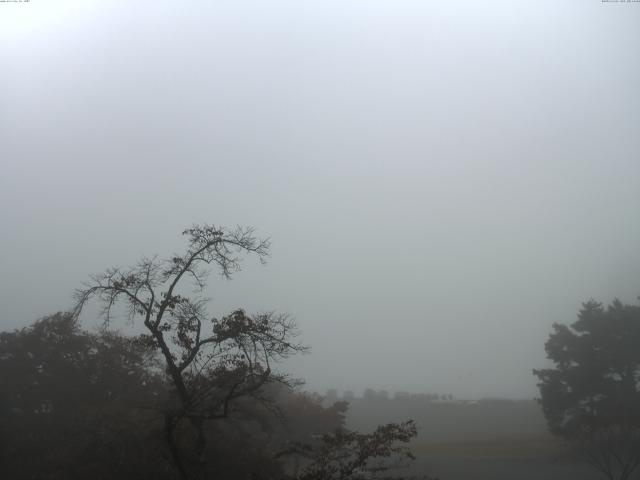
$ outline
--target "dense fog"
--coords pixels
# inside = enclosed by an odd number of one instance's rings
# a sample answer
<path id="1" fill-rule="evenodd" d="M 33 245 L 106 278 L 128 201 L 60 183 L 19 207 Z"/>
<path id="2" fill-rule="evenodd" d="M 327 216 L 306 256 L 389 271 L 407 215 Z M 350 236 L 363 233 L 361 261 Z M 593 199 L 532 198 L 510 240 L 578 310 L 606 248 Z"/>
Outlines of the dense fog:
<path id="1" fill-rule="evenodd" d="M 640 467 L 640 0 L 433 1 L 417 0 L 260 0 L 160 1 L 0 0 L 0 476 L 9 480 L 209 480 L 598 480 L 639 480 Z"/>
<path id="2" fill-rule="evenodd" d="M 532 369 L 548 366 L 543 347 L 554 322 L 572 323 L 584 300 L 635 302 L 640 290 L 640 94 L 640 3 L 565 0 L 514 2 L 333 1 L 83 2 L 35 0 L 27 3 L 0 3 L 0 263 L 0 329 L 11 330 L 73 305 L 72 294 L 90 275 L 112 266 L 134 264 L 142 255 L 168 257 L 185 249 L 184 228 L 203 223 L 252 226 L 273 245 L 266 266 L 249 257 L 230 282 L 213 273 L 207 292 L 209 313 L 219 317 L 233 310 L 286 312 L 294 317 L 311 352 L 285 361 L 281 368 L 306 381 L 308 390 L 353 390 L 359 395 L 367 388 L 445 394 L 467 399 L 498 397 L 530 399 L 539 395 Z M 81 317 L 86 329 L 100 325 L 97 305 L 89 305 Z M 139 326 L 120 321 L 121 332 L 139 333 Z"/>

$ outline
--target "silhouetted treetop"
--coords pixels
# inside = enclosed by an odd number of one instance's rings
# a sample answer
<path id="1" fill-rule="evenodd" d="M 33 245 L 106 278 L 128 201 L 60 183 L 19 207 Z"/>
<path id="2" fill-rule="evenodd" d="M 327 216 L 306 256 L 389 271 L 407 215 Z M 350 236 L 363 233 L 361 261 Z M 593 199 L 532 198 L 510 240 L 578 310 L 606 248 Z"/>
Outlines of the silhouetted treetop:
<path id="1" fill-rule="evenodd" d="M 553 324 L 553 331 L 545 345 L 548 358 L 555 364 L 554 368 L 534 370 L 534 374 L 538 377 L 541 396 L 540 401 L 551 432 L 557 435 L 581 444 L 587 454 L 589 462 L 609 478 L 628 478 L 640 462 L 640 305 L 626 305 L 616 299 L 605 309 L 601 303 L 592 300 L 584 303 L 576 321 L 570 325 Z"/>
<path id="2" fill-rule="evenodd" d="M 144 257 L 134 266 L 126 269 L 111 268 L 95 276 L 75 293 L 76 304 L 73 313 L 76 318 L 90 299 L 95 298 L 101 303 L 105 325 L 109 324 L 114 306 L 120 302 L 127 306 L 129 321 L 140 320 L 148 332 L 140 338 L 140 342 L 163 357 L 168 377 L 174 389 L 173 402 L 165 409 L 165 435 L 177 469 L 183 478 L 197 478 L 206 476 L 205 456 L 206 438 L 205 421 L 226 418 L 231 414 L 236 401 L 247 395 L 266 402 L 261 390 L 270 382 L 296 383 L 286 375 L 274 371 L 273 363 L 292 354 L 306 351 L 306 347 L 294 340 L 298 333 L 295 323 L 288 315 L 271 312 L 250 315 L 240 308 L 220 318 L 210 316 L 206 310 L 207 299 L 201 296 L 212 266 L 226 279 L 239 270 L 243 254 L 255 254 L 263 263 L 269 251 L 269 241 L 255 236 L 252 228 L 237 227 L 232 230 L 207 224 L 186 229 L 187 244 L 185 252 L 163 260 L 156 257 Z M 184 464 L 175 433 L 184 420 L 196 431 L 195 446 L 196 465 L 193 469 Z"/>

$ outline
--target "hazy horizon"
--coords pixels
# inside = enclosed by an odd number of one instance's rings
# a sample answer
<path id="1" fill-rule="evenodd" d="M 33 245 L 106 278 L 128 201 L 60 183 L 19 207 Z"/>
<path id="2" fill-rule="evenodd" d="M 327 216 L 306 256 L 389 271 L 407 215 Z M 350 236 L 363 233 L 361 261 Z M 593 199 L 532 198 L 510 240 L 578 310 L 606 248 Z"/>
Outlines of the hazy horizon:
<path id="1" fill-rule="evenodd" d="M 231 283 L 212 273 L 210 314 L 218 317 L 240 306 L 250 312 L 273 310 L 291 313 L 312 353 L 287 361 L 281 368 L 306 380 L 308 390 L 363 390 L 367 388 L 448 394 L 461 398 L 538 396 L 533 369 L 546 366 L 544 344 L 554 322 L 573 323 L 583 300 L 635 302 L 640 292 L 640 3 L 565 1 L 432 2 L 376 1 L 251 1 L 192 3 L 138 1 L 0 3 L 0 200 L 1 330 L 26 326 L 37 318 L 70 307 L 72 291 L 91 275 L 114 265 L 127 266 L 143 255 L 169 256 L 184 246 L 180 232 L 193 224 L 250 225 L 273 243 L 266 267 L 249 257 Z M 98 324 L 90 311 L 82 317 L 88 327 Z"/>

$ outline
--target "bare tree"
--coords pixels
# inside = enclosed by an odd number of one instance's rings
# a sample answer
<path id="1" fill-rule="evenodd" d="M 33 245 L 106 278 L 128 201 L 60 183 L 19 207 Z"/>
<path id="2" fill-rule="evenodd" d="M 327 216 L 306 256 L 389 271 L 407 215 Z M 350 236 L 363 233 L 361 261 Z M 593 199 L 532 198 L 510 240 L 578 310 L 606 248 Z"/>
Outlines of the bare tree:
<path id="1" fill-rule="evenodd" d="M 262 395 L 262 387 L 269 382 L 277 381 L 292 384 L 291 378 L 273 371 L 273 363 L 294 353 L 305 351 L 306 347 L 294 341 L 297 334 L 295 323 L 285 314 L 267 313 L 248 315 L 241 309 L 219 319 L 210 317 L 206 310 L 207 299 L 202 296 L 211 267 L 217 267 L 224 278 L 230 279 L 233 273 L 240 270 L 241 254 L 255 254 L 263 264 L 269 252 L 269 240 L 255 238 L 253 229 L 240 227 L 230 230 L 205 224 L 187 229 L 183 233 L 188 239 L 188 246 L 184 254 L 160 261 L 157 256 L 142 259 L 137 265 L 127 269 L 113 268 L 93 277 L 76 292 L 74 314 L 76 318 L 89 299 L 96 298 L 102 305 L 102 314 L 107 327 L 111 319 L 113 307 L 119 303 L 126 305 L 130 322 L 141 321 L 148 332 L 141 336 L 141 341 L 160 353 L 165 363 L 167 376 L 174 390 L 174 399 L 164 411 L 164 433 L 173 462 L 183 479 L 205 475 L 205 448 L 207 444 L 205 422 L 230 416 L 235 399 L 250 396 L 266 402 Z M 185 455 L 177 441 L 177 430 L 189 427 L 195 434 L 195 464 L 184 461 Z"/>

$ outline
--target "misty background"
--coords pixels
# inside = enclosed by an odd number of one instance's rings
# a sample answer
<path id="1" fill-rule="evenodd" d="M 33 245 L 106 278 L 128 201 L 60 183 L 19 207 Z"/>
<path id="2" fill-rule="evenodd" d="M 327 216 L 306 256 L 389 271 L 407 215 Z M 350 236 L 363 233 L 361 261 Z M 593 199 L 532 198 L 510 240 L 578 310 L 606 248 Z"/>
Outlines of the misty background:
<path id="1" fill-rule="evenodd" d="M 33 2 L 0 4 L 0 280 L 1 330 L 26 326 L 40 316 L 71 307 L 71 294 L 90 274 L 136 262 L 141 255 L 168 256 L 184 248 L 180 232 L 194 223 L 254 226 L 258 234 L 272 238 L 272 255 L 266 268 L 250 257 L 231 283 L 214 275 L 210 284 L 211 314 L 219 317 L 233 309 L 287 311 L 295 317 L 313 353 L 286 362 L 281 368 L 305 379 L 309 389 L 379 389 L 442 393 L 468 398 L 491 397 L 530 398 L 538 394 L 532 368 L 546 366 L 544 344 L 553 322 L 572 323 L 582 301 L 592 297 L 608 303 L 614 296 L 633 304 L 640 291 L 640 4 L 569 0 L 513 2 L 334 1 L 94 2 Z M 87 326 L 99 324 L 94 313 L 83 315 Z"/>

